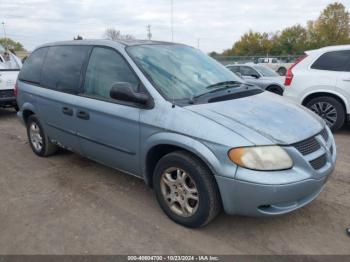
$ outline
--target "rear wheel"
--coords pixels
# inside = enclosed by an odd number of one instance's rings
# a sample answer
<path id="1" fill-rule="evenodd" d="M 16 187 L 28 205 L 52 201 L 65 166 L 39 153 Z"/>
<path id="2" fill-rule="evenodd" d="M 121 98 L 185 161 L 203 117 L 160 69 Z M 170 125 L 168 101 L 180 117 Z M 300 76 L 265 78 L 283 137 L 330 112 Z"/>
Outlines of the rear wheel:
<path id="1" fill-rule="evenodd" d="M 30 115 L 26 122 L 27 128 L 27 134 L 29 142 L 33 152 L 37 155 L 43 157 L 49 156 L 53 154 L 57 151 L 58 147 L 51 142 L 48 137 L 39 121 L 36 117 L 35 115 Z"/>
<path id="2" fill-rule="evenodd" d="M 156 167 L 153 178 L 153 185 L 157 199 L 161 207 L 168 217 L 177 223 L 187 227 L 193 228 L 200 227 L 205 225 L 215 218 L 221 209 L 221 202 L 219 193 L 215 179 L 210 171 L 199 159 L 184 151 L 176 151 L 161 158 Z"/>
<path id="3" fill-rule="evenodd" d="M 272 85 L 266 88 L 267 92 L 268 91 L 282 96 L 283 94 L 283 90 L 280 86 L 274 85 Z"/>
<path id="4" fill-rule="evenodd" d="M 334 131 L 336 131 L 340 129 L 343 125 L 345 121 L 345 110 L 343 105 L 336 99 L 332 97 L 327 97 L 323 96 L 325 97 L 318 97 L 313 99 L 306 104 L 306 108 L 307 107 L 314 112 L 324 119 L 328 126 Z"/>
<path id="5" fill-rule="evenodd" d="M 280 76 L 285 76 L 287 72 L 287 69 L 283 67 L 282 67 L 278 69 L 277 72 Z"/>

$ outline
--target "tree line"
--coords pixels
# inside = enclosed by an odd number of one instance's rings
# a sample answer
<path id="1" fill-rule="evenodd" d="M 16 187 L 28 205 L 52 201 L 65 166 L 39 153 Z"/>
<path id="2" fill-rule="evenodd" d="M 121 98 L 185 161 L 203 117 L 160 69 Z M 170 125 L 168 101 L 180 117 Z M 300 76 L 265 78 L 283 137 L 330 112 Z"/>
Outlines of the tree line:
<path id="1" fill-rule="evenodd" d="M 261 32 L 255 32 L 251 30 L 244 34 L 238 41 L 233 44 L 232 48 L 226 50 L 220 55 L 231 56 L 254 56 L 259 55 L 263 56 L 270 55 L 298 55 L 303 54 L 305 50 L 315 49 L 326 46 L 344 44 L 350 44 L 350 24 L 349 13 L 343 4 L 336 2 L 331 4 L 330 4 L 322 11 L 317 20 L 313 21 L 308 21 L 305 27 L 299 24 L 284 29 L 284 30 L 272 33 Z M 212 52 L 211 55 L 214 56 L 219 54 Z"/>

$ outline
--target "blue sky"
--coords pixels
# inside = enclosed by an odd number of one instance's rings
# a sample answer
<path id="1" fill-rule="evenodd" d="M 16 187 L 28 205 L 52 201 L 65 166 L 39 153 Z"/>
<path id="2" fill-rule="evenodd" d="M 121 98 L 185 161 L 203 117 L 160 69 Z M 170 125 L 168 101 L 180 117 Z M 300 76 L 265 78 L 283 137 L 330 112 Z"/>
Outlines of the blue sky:
<path id="1" fill-rule="evenodd" d="M 23 43 L 26 49 L 30 50 L 43 43 L 61 40 L 68 40 L 79 34 L 86 38 L 102 38 L 106 28 L 113 27 L 126 34 L 131 34 L 140 39 L 146 39 L 146 26 L 151 23 L 153 39 L 171 41 L 170 18 L 170 0 L 99 0 L 0 0 L 0 22 L 5 22 L 6 29 L 8 36 Z M 332 1 L 324 0 L 227 0 L 174 0 L 174 41 L 196 46 L 200 38 L 200 49 L 206 52 L 213 51 L 220 51 L 231 47 L 234 41 L 239 39 L 242 34 L 250 29 L 257 31 L 273 32 L 298 23 L 304 25 L 307 21 L 316 19 L 321 11 Z M 346 7 L 350 10 L 350 0 L 340 0 Z M 0 37 L 4 32 L 0 30 Z"/>

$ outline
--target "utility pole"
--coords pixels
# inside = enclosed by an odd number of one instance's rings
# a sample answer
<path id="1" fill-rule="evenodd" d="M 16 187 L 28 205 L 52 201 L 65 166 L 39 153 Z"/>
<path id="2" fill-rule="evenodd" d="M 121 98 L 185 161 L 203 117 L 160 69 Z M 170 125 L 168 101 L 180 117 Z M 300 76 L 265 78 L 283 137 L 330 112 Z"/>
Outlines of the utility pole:
<path id="1" fill-rule="evenodd" d="M 5 27 L 5 22 L 2 22 L 4 35 L 5 45 L 6 45 L 5 48 L 7 48 L 7 39 Z"/>
<path id="2" fill-rule="evenodd" d="M 173 0 L 171 0 L 171 39 L 173 43 L 174 41 L 174 24 L 173 26 L 174 22 L 173 20 L 174 10 L 174 5 Z"/>
<path id="3" fill-rule="evenodd" d="M 151 40 L 152 39 L 151 26 L 152 25 L 147 25 L 147 36 L 148 40 Z"/>

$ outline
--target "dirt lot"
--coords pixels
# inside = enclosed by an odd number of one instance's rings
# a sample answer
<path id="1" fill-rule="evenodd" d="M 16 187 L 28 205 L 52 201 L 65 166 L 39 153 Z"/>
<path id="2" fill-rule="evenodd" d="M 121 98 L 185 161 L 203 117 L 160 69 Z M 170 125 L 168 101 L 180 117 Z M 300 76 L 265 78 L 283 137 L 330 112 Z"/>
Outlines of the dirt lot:
<path id="1" fill-rule="evenodd" d="M 190 230 L 174 224 L 161 211 L 151 190 L 139 179 L 115 171 L 71 153 L 64 153 L 45 159 L 36 157 L 31 151 L 27 141 L 25 131 L 13 111 L 0 110 L 0 250 L 0 254 L 184 254 L 350 254 L 350 239 L 345 232 L 346 227 L 350 227 L 350 126 L 337 134 L 338 156 L 337 166 L 324 191 L 313 203 L 291 214 L 271 219 L 260 219 L 232 216 L 222 214 L 207 227 L 197 230 Z"/>

